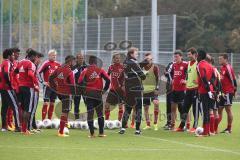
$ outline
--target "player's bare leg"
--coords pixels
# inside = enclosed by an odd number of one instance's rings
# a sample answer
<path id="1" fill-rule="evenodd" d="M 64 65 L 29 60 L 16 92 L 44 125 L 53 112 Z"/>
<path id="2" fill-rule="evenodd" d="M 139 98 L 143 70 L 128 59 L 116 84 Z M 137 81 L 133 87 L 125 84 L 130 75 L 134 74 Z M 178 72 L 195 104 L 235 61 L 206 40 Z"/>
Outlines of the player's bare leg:
<path id="1" fill-rule="evenodd" d="M 48 119 L 50 119 L 51 120 L 53 115 L 54 109 L 54 102 L 50 102 L 50 105 L 48 111 Z"/>
<path id="2" fill-rule="evenodd" d="M 142 128 L 145 130 L 150 129 L 151 128 L 150 123 L 149 110 L 149 105 L 144 105 L 144 114 L 146 122 L 146 127 Z"/>
<path id="3" fill-rule="evenodd" d="M 172 103 L 171 108 L 171 130 L 174 130 L 175 126 L 175 122 L 177 117 L 177 108 L 178 104 L 174 103 Z"/>
<path id="4" fill-rule="evenodd" d="M 159 107 L 159 100 L 157 99 L 158 100 L 153 100 L 154 108 L 154 130 L 157 131 L 158 129 L 158 118 L 160 110 Z"/>
<path id="5" fill-rule="evenodd" d="M 227 114 L 227 125 L 228 123 L 227 128 L 222 132 L 227 133 L 231 133 L 232 131 L 232 126 L 233 116 L 231 106 L 225 106 L 225 110 Z"/>
<path id="6" fill-rule="evenodd" d="M 105 120 L 109 120 L 110 116 L 110 104 L 106 102 L 105 107 Z"/>
<path id="7" fill-rule="evenodd" d="M 124 104 L 122 103 L 120 104 L 119 105 L 119 109 L 118 116 L 118 120 L 121 121 L 122 119 L 122 118 L 124 111 Z"/>
<path id="8" fill-rule="evenodd" d="M 48 103 L 50 102 L 45 102 L 43 103 L 42 112 L 42 119 L 43 121 L 46 117 L 48 109 Z"/>
<path id="9" fill-rule="evenodd" d="M 216 109 L 212 112 L 214 112 L 214 133 L 217 134 L 218 134 L 218 129 L 219 121 L 219 117 L 218 110 Z"/>

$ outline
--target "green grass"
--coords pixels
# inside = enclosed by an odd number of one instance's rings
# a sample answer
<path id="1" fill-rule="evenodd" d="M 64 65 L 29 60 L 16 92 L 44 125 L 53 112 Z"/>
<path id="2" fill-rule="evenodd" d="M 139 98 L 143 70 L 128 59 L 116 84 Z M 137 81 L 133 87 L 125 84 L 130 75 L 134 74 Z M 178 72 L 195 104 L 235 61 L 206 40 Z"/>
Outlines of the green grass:
<path id="1" fill-rule="evenodd" d="M 240 158 L 240 111 L 239 104 L 233 105 L 234 117 L 233 132 L 231 135 L 221 134 L 215 136 L 204 138 L 198 138 L 188 133 L 176 133 L 162 130 L 156 131 L 150 130 L 142 132 L 144 133 L 140 136 L 134 136 L 134 129 L 128 129 L 125 135 L 116 134 L 118 130 L 106 130 L 107 137 L 105 138 L 87 139 L 88 131 L 76 130 L 70 130 L 70 137 L 64 138 L 60 138 L 56 136 L 57 132 L 55 129 L 46 129 L 40 134 L 29 136 L 24 136 L 18 133 L 6 132 L 8 133 L 0 133 L 0 159 L 3 160 L 19 160 L 32 159 L 36 160 L 41 159 L 48 160 L 62 160 L 71 159 L 92 160 L 90 159 L 99 160 L 123 160 L 133 159 L 144 160 L 151 160 L 162 159 L 166 160 L 170 159 L 183 160 L 193 160 L 191 159 L 200 160 L 227 160 L 239 160 Z M 224 129 L 226 125 L 226 114 L 220 126 L 220 130 Z M 164 103 L 161 103 L 161 108 L 163 114 L 165 111 Z M 116 117 L 117 110 L 113 110 L 112 117 Z M 166 121 L 162 120 L 159 124 L 159 127 L 164 125 Z M 38 117 L 40 117 L 41 106 L 38 107 Z M 145 126 L 145 122 L 143 122 L 141 127 Z M 81 108 L 85 108 L 82 105 Z"/>

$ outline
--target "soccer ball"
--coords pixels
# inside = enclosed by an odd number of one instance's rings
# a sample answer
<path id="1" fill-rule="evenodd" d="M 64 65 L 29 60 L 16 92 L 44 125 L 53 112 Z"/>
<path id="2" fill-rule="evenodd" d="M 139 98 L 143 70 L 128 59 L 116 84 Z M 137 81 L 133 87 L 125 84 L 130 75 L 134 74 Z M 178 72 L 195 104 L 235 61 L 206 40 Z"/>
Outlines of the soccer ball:
<path id="1" fill-rule="evenodd" d="M 43 122 L 41 120 L 37 120 L 36 123 L 37 128 L 40 129 L 43 127 Z"/>
<path id="2" fill-rule="evenodd" d="M 81 129 L 81 122 L 79 121 L 75 121 L 74 124 L 73 124 L 75 129 Z"/>
<path id="3" fill-rule="evenodd" d="M 58 129 L 60 125 L 60 120 L 58 119 L 53 119 L 52 122 L 52 128 Z"/>
<path id="4" fill-rule="evenodd" d="M 88 128 L 88 124 L 85 120 L 84 122 L 81 122 L 81 129 L 87 130 L 89 127 Z"/>
<path id="5" fill-rule="evenodd" d="M 196 135 L 199 135 L 203 133 L 204 129 L 202 127 L 198 127 L 195 132 Z"/>
<path id="6" fill-rule="evenodd" d="M 114 122 L 112 121 L 108 121 L 107 126 L 108 129 L 114 129 L 115 127 Z"/>
<path id="7" fill-rule="evenodd" d="M 66 127 L 64 127 L 63 133 L 67 135 L 69 135 L 69 129 Z"/>
<path id="8" fill-rule="evenodd" d="M 121 128 L 122 123 L 118 120 L 114 120 L 116 121 L 113 121 L 115 129 L 116 128 Z"/>
<path id="9" fill-rule="evenodd" d="M 109 121 L 110 120 L 105 120 L 104 124 L 104 128 L 107 128 L 107 124 Z"/>
<path id="10" fill-rule="evenodd" d="M 98 121 L 99 120 L 94 120 L 94 128 L 98 128 L 97 129 L 99 128 Z"/>
<path id="11" fill-rule="evenodd" d="M 74 129 L 74 121 L 70 121 L 68 122 L 71 129 Z"/>
<path id="12" fill-rule="evenodd" d="M 46 119 L 44 120 L 43 121 L 43 127 L 48 129 L 52 128 L 52 123 L 50 119 Z"/>

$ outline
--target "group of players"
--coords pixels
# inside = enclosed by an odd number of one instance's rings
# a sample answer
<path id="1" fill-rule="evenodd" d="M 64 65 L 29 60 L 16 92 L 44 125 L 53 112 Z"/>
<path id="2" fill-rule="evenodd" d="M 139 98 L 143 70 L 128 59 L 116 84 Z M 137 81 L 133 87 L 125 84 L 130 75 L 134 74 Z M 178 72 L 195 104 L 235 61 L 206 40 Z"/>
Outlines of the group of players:
<path id="1" fill-rule="evenodd" d="M 0 84 L 2 104 L 1 112 L 2 124 L 2 131 L 13 130 L 28 135 L 35 133 L 40 132 L 36 125 L 35 117 L 39 96 L 39 83 L 43 84 L 43 91 L 44 101 L 42 109 L 42 121 L 46 118 L 51 119 L 53 115 L 55 100 L 58 97 L 62 103 L 62 111 L 58 136 L 63 137 L 69 136 L 64 133 L 64 129 L 67 125 L 68 121 L 68 114 L 71 109 L 72 101 L 74 101 L 74 111 L 75 119 L 79 119 L 79 106 L 82 97 L 87 109 L 87 119 L 90 132 L 89 137 L 94 139 L 95 135 L 93 122 L 95 109 L 97 115 L 99 128 L 99 137 L 105 137 L 104 130 L 104 117 L 108 121 L 112 109 L 110 106 L 119 105 L 118 119 L 123 124 L 118 134 L 125 134 L 128 121 L 133 109 L 133 115 L 131 126 L 136 128 L 135 135 L 141 134 L 140 126 L 142 121 L 142 106 L 144 106 L 144 113 L 146 121 L 146 125 L 143 129 L 151 129 L 149 112 L 149 108 L 152 102 L 154 106 L 154 130 L 158 130 L 159 101 L 160 79 L 160 73 L 158 65 L 153 63 L 153 57 L 151 52 L 145 53 L 143 61 L 138 62 L 138 48 L 130 48 L 127 53 L 125 60 L 122 62 L 120 53 L 113 53 L 113 62 L 109 67 L 107 72 L 100 66 L 98 57 L 90 56 L 87 63 L 84 56 L 81 52 L 75 56 L 69 55 L 65 57 L 65 61 L 62 65 L 56 61 L 57 53 L 54 49 L 48 52 L 48 59 L 40 65 L 43 54 L 31 49 L 26 50 L 26 58 L 22 60 L 18 60 L 20 50 L 17 48 L 10 48 L 3 51 L 3 61 L 0 68 Z M 189 62 L 183 61 L 183 55 L 182 51 L 178 50 L 174 53 L 174 61 L 167 66 L 165 74 L 167 78 L 167 124 L 163 127 L 166 129 L 181 132 L 187 129 L 191 132 L 195 132 L 198 125 L 198 118 L 200 113 L 203 112 L 203 124 L 204 132 L 197 136 L 208 136 L 218 133 L 218 125 L 222 118 L 222 114 L 224 107 L 227 113 L 228 126 L 223 132 L 231 133 L 232 119 L 233 119 L 231 107 L 233 98 L 237 88 L 236 80 L 234 72 L 230 64 L 228 64 L 228 57 L 226 53 L 219 56 L 220 72 L 214 66 L 214 59 L 203 50 L 198 51 L 194 48 L 190 48 L 187 54 Z M 190 129 L 190 116 L 189 111 L 192 105 L 194 120 L 193 127 Z M 179 127 L 175 128 L 175 123 L 177 116 L 177 108 L 179 112 L 181 121 Z M 103 107 L 103 94 L 107 94 L 106 102 Z"/>

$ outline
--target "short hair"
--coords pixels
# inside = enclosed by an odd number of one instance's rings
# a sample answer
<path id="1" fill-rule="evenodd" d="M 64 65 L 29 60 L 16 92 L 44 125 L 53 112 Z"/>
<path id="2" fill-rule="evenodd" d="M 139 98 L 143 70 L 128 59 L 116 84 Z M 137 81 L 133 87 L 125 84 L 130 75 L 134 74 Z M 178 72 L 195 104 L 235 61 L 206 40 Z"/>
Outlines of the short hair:
<path id="1" fill-rule="evenodd" d="M 145 57 L 153 54 L 150 52 L 146 52 L 148 53 L 145 53 L 144 57 L 145 55 Z"/>
<path id="2" fill-rule="evenodd" d="M 71 61 L 77 59 L 72 55 L 67 55 L 65 58 L 65 63 L 69 63 Z"/>
<path id="3" fill-rule="evenodd" d="M 38 52 L 32 49 L 33 48 L 28 48 L 26 51 L 26 57 L 28 58 L 37 56 Z"/>
<path id="4" fill-rule="evenodd" d="M 199 49 L 198 52 L 198 56 L 201 60 L 206 59 L 207 54 L 205 50 L 201 49 Z"/>
<path id="5" fill-rule="evenodd" d="M 43 54 L 38 52 L 37 55 L 37 57 L 41 58 L 45 56 Z"/>
<path id="6" fill-rule="evenodd" d="M 226 60 L 228 60 L 228 54 L 227 53 L 223 53 L 222 55 L 221 53 L 219 57 L 222 57 Z"/>
<path id="7" fill-rule="evenodd" d="M 197 50 L 193 47 L 189 48 L 187 51 L 192 53 L 190 54 L 197 54 Z"/>
<path id="8" fill-rule="evenodd" d="M 6 59 L 9 57 L 7 56 L 11 56 L 13 53 L 11 49 L 5 49 L 3 52 L 3 58 Z"/>
<path id="9" fill-rule="evenodd" d="M 14 47 L 12 48 L 11 48 L 14 53 L 19 52 L 20 52 L 20 49 L 18 47 Z"/>
<path id="10" fill-rule="evenodd" d="M 57 54 L 57 51 L 54 49 L 52 49 L 48 51 L 48 55 L 50 55 L 52 53 Z"/>
<path id="11" fill-rule="evenodd" d="M 174 55 L 178 55 L 183 56 L 183 52 L 180 50 L 176 50 L 174 53 Z"/>
<path id="12" fill-rule="evenodd" d="M 95 56 L 90 56 L 89 59 L 89 64 L 97 64 L 97 57 Z"/>
<path id="13" fill-rule="evenodd" d="M 132 47 L 128 49 L 127 57 L 128 56 L 129 56 L 135 52 L 136 51 L 138 51 L 138 48 Z"/>
<path id="14" fill-rule="evenodd" d="M 112 57 L 113 59 L 117 56 L 120 56 L 120 53 L 118 52 L 114 52 Z"/>

